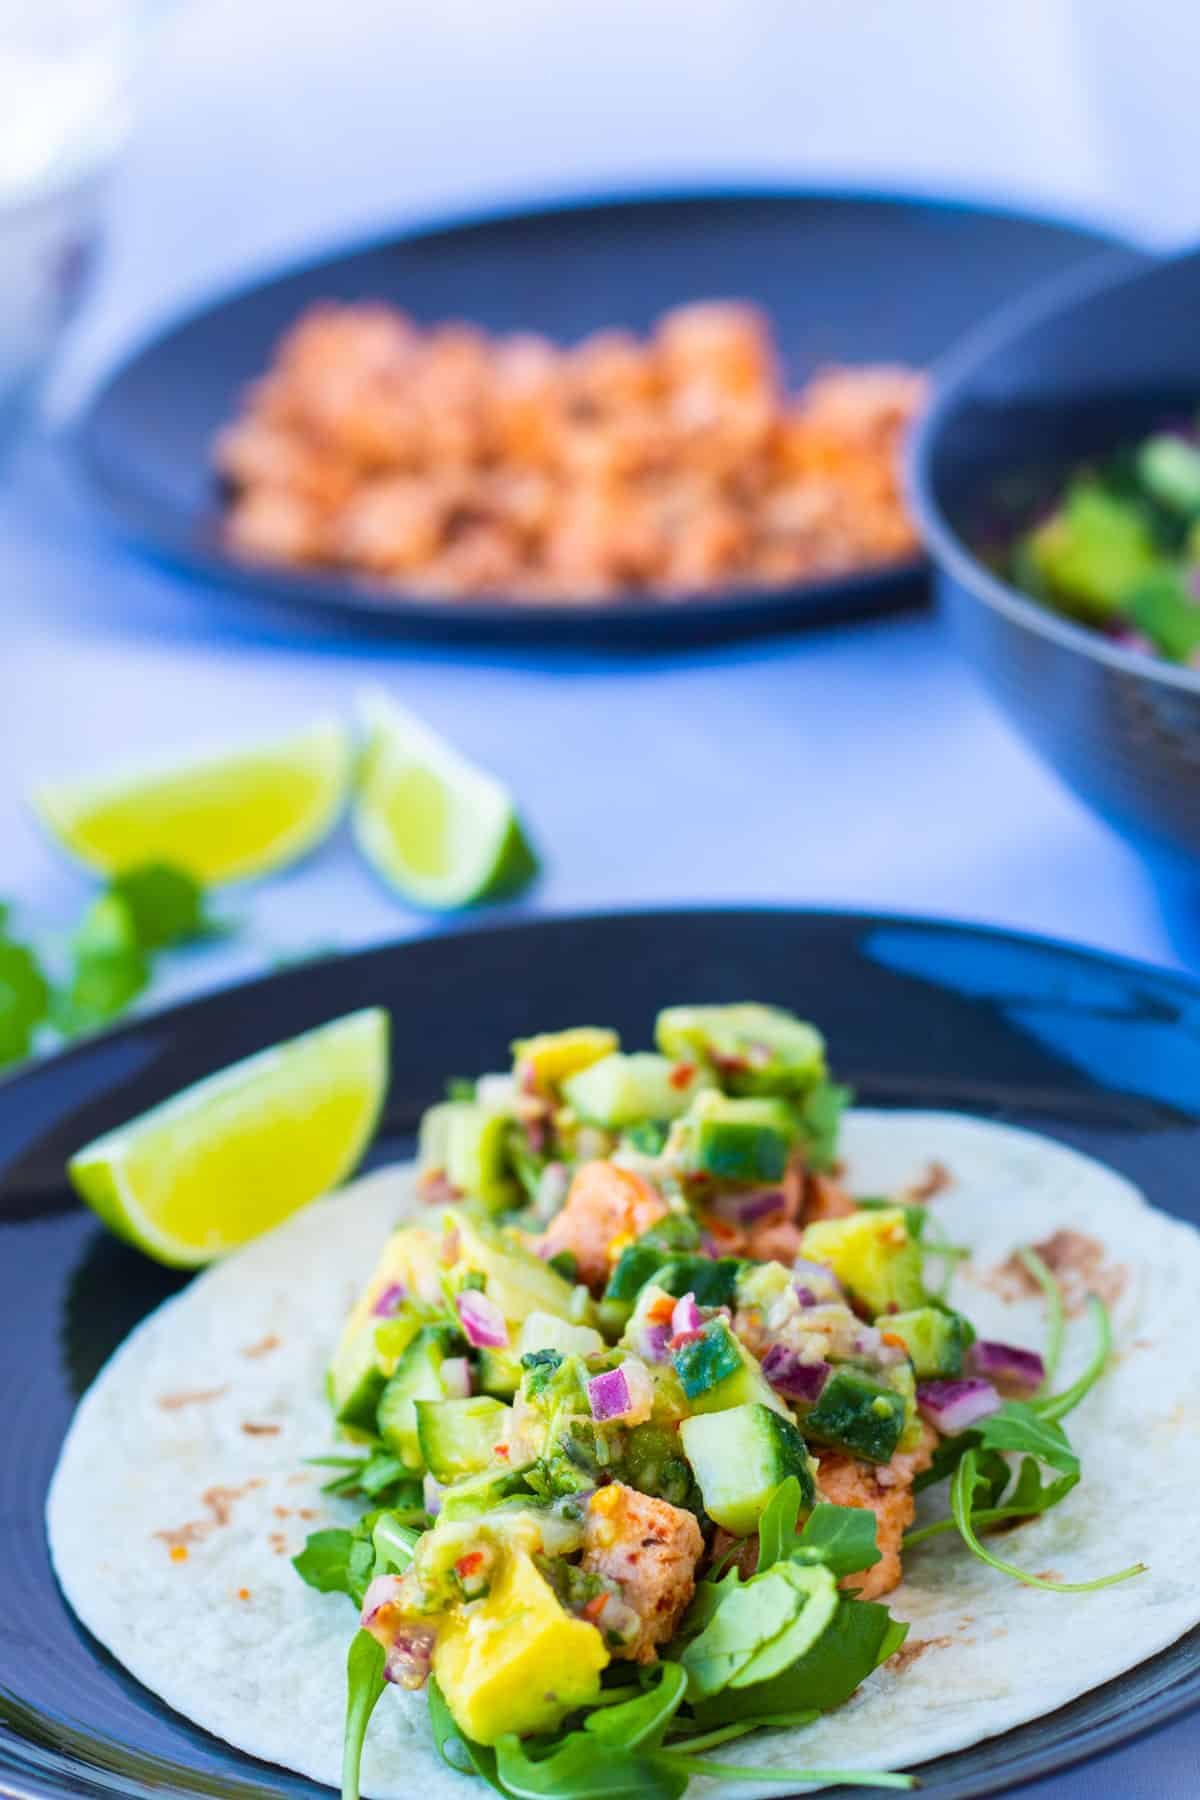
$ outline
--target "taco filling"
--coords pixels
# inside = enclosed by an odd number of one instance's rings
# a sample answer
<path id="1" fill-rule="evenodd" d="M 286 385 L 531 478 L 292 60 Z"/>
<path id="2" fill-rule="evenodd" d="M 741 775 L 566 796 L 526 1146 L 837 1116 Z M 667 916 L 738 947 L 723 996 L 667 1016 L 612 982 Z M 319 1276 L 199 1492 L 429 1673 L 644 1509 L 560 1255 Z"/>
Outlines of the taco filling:
<path id="1" fill-rule="evenodd" d="M 908 1627 L 880 1604 L 900 1581 L 909 1543 L 956 1528 L 970 1552 L 1021 1583 L 1073 1592 L 1125 1581 L 1140 1564 L 1069 1583 L 1003 1557 L 1003 1529 L 1058 1505 L 1082 1478 L 1062 1421 L 1105 1371 L 1110 1335 L 1104 1303 L 1090 1300 L 1095 1350 L 1073 1384 L 1056 1391 L 1053 1364 L 1064 1332 L 1060 1283 L 1033 1248 L 1018 1250 L 1015 1265 L 1048 1305 L 1047 1349 L 989 1338 L 944 1295 L 960 1251 L 931 1222 L 942 1171 L 895 1193 L 851 1194 L 838 1163 L 838 1121 L 850 1094 L 830 1079 L 820 1032 L 780 1009 L 749 1005 L 674 1007 L 658 1015 L 654 1052 L 623 1052 L 612 1032 L 586 1027 L 518 1041 L 511 1070 L 462 1083 L 424 1118 L 419 1145 L 423 1214 L 394 1231 L 347 1321 L 329 1372 L 329 1394 L 342 1446 L 326 1490 L 361 1507 L 358 1526 L 315 1532 L 294 1562 L 310 1586 L 347 1592 L 360 1612 L 351 1647 L 344 1792 L 355 1795 L 367 1719 L 386 1686 L 427 1690 L 436 1744 L 453 1769 L 482 1774 L 507 1793 L 682 1792 L 692 1775 L 738 1773 L 706 1753 L 745 1732 L 798 1728 L 839 1705 L 901 1648 Z M 949 1515 L 912 1535 L 917 1490 L 946 1483 Z M 771 1779 L 814 1779 L 824 1772 L 772 1767 Z"/>

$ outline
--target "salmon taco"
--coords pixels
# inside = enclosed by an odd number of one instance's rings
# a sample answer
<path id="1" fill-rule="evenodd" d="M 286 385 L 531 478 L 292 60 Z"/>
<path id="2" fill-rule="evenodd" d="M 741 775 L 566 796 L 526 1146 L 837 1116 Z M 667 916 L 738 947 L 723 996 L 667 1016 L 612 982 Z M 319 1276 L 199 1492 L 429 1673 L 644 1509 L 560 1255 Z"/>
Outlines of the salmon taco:
<path id="1" fill-rule="evenodd" d="M 907 1787 L 911 1767 L 1047 1713 L 1164 1648 L 1200 1620 L 1200 1593 L 1176 1578 L 1191 1505 L 1180 1434 L 1195 1428 L 1200 1352 L 1193 1326 L 1200 1236 L 1151 1209 L 1124 1179 L 1060 1144 L 1007 1126 L 957 1115 L 850 1110 L 814 1026 L 772 1007 L 749 1005 L 664 1010 L 653 1051 L 624 1052 L 611 1032 L 588 1027 L 520 1040 L 510 1070 L 454 1084 L 423 1122 L 417 1164 L 384 1168 L 306 1209 L 192 1283 L 135 1331 L 80 1404 L 50 1492 L 48 1525 L 56 1572 L 80 1619 L 134 1674 L 180 1712 L 241 1749 L 356 1795 L 463 1797 L 482 1782 L 512 1797 L 681 1796 L 692 1782 L 753 1793 L 837 1782 Z"/>

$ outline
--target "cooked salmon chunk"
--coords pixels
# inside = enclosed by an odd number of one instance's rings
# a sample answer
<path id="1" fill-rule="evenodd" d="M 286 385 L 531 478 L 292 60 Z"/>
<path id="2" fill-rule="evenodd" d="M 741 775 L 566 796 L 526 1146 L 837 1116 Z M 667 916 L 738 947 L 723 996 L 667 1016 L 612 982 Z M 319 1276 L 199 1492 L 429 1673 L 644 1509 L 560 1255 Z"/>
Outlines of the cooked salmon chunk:
<path id="1" fill-rule="evenodd" d="M 614 1260 L 626 1243 L 639 1237 L 668 1212 L 667 1205 L 653 1187 L 641 1177 L 610 1162 L 596 1161 L 581 1165 L 572 1181 L 566 1203 L 541 1239 L 540 1252 L 546 1258 L 568 1250 L 576 1257 L 578 1279 L 592 1287 L 604 1285 Z"/>
<path id="2" fill-rule="evenodd" d="M 614 1655 L 644 1663 L 657 1661 L 657 1646 L 671 1638 L 694 1593 L 694 1572 L 704 1544 L 694 1515 L 663 1500 L 647 1496 L 623 1484 L 616 1483 L 599 1489 L 591 1499 L 585 1524 L 584 1569 L 616 1583 L 625 1602 L 637 1615 L 641 1626 L 634 1640 L 614 1651 Z"/>
<path id="3" fill-rule="evenodd" d="M 919 1445 L 911 1452 L 898 1452 L 888 1464 L 874 1465 L 837 1451 L 819 1451 L 817 1486 L 821 1498 L 836 1505 L 868 1508 L 876 1514 L 877 1544 L 882 1559 L 869 1570 L 845 1577 L 841 1585 L 855 1589 L 863 1599 L 872 1600 L 894 1589 L 901 1577 L 901 1541 L 915 1514 L 912 1486 L 915 1476 L 929 1467 L 938 1436 L 926 1425 Z"/>

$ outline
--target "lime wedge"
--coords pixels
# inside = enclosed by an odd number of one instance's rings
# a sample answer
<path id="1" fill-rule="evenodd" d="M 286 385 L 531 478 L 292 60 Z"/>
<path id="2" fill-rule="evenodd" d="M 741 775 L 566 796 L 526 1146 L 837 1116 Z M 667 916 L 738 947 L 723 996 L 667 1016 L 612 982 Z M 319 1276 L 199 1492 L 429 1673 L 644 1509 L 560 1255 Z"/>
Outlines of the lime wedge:
<path id="1" fill-rule="evenodd" d="M 45 827 L 66 849 L 89 868 L 106 876 L 149 863 L 167 863 L 185 870 L 205 885 L 261 875 L 295 859 L 324 839 L 344 806 L 352 761 L 347 734 L 338 722 L 324 719 L 300 735 L 226 755 L 83 783 L 42 786 L 32 797 L 32 806 Z"/>
<path id="2" fill-rule="evenodd" d="M 110 1229 L 159 1262 L 181 1267 L 197 1267 L 256 1237 L 342 1181 L 354 1169 L 374 1131 L 386 1091 L 388 1075 L 388 1014 L 380 1008 L 354 1013 L 224 1069 L 86 1146 L 69 1161 L 68 1172 L 77 1190 Z"/>
<path id="3" fill-rule="evenodd" d="M 352 819 L 357 846 L 378 874 L 410 903 L 440 911 L 515 893 L 537 873 L 537 859 L 524 834 L 509 793 L 493 777 L 469 763 L 408 712 L 375 690 L 361 698 L 360 709 L 367 736 Z"/>

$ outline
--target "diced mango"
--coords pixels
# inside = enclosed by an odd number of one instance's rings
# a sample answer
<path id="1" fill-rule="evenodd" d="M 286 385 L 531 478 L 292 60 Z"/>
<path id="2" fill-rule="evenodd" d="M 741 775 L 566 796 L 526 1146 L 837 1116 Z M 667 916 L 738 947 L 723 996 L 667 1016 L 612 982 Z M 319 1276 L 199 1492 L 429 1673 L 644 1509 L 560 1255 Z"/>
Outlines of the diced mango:
<path id="1" fill-rule="evenodd" d="M 831 1267 L 840 1282 L 876 1316 L 892 1310 L 904 1312 L 921 1306 L 925 1299 L 920 1245 L 909 1234 L 902 1206 L 858 1211 L 845 1217 L 815 1222 L 804 1229 L 800 1254 Z"/>
<path id="2" fill-rule="evenodd" d="M 432 1667 L 458 1727 L 475 1742 L 491 1744 L 507 1731 L 520 1735 L 553 1730 L 567 1713 L 596 1699 L 609 1653 L 597 1628 L 567 1614 L 527 1554 L 516 1550 L 507 1556 L 499 1579 L 484 1602 L 451 1615 L 439 1632 Z"/>
<path id="3" fill-rule="evenodd" d="M 586 1026 L 516 1040 L 511 1046 L 516 1066 L 530 1069 L 538 1086 L 544 1089 L 554 1087 L 619 1049 L 619 1038 L 615 1032 L 606 1028 Z"/>

